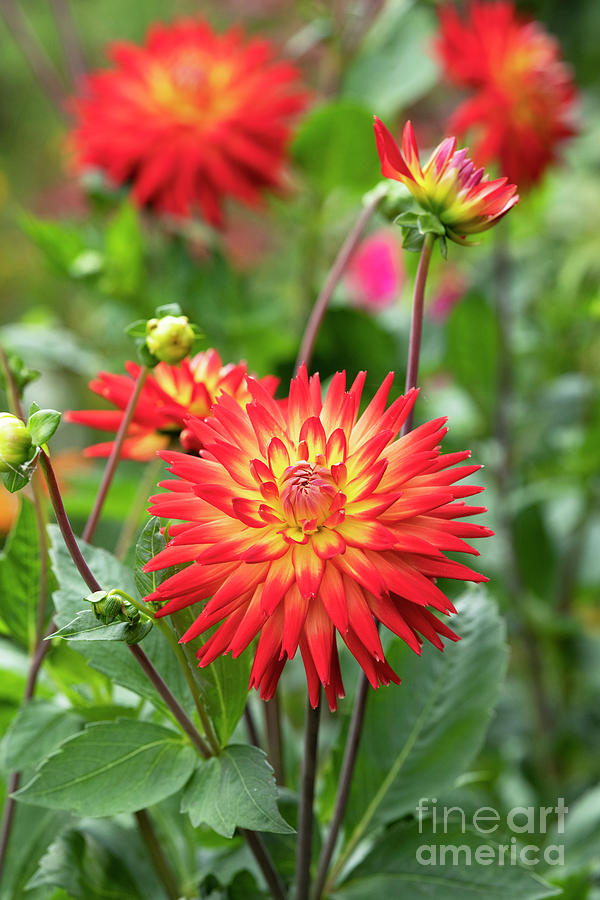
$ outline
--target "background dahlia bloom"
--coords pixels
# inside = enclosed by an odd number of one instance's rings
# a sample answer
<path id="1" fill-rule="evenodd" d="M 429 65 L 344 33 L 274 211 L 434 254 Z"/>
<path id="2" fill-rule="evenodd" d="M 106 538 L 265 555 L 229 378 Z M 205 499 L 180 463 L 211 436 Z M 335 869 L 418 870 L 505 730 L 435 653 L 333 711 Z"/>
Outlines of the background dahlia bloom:
<path id="1" fill-rule="evenodd" d="M 465 235 L 484 231 L 491 227 L 515 205 L 519 200 L 516 185 L 507 183 L 506 177 L 489 181 L 482 168 L 477 169 L 474 164 L 467 156 L 467 149 L 456 150 L 456 138 L 447 138 L 438 145 L 425 165 L 421 166 L 414 132 L 410 120 L 404 127 L 401 151 L 391 134 L 376 116 L 374 125 L 377 148 L 383 176 L 402 182 L 424 210 L 434 214 L 446 229 L 446 236 L 461 244 Z"/>
<path id="2" fill-rule="evenodd" d="M 502 172 L 522 190 L 528 189 L 538 181 L 549 164 L 555 159 L 558 145 L 574 133 L 571 120 L 576 93 L 569 69 L 561 59 L 559 43 L 538 23 L 521 19 L 509 2 L 472 2 L 463 21 L 453 6 L 443 6 L 440 11 L 440 35 L 436 46 L 448 80 L 460 87 L 472 89 L 473 94 L 459 106 L 449 122 L 450 131 L 460 136 L 470 133 L 475 140 L 474 156 L 482 166 L 496 160 Z"/>
<path id="3" fill-rule="evenodd" d="M 209 416 L 216 398 L 223 393 L 230 394 L 238 403 L 245 404 L 251 399 L 246 383 L 247 367 L 244 362 L 223 366 L 219 353 L 212 348 L 182 361 L 178 366 L 159 363 L 145 381 L 121 454 L 122 458 L 145 461 L 153 458 L 157 450 L 165 449 L 173 437 L 179 436 L 185 450 L 199 449 L 196 437 L 184 428 L 185 418 L 191 414 L 200 418 Z M 93 410 L 69 411 L 64 415 L 67 421 L 109 431 L 117 431 L 134 388 L 140 365 L 128 361 L 125 365 L 128 375 L 123 375 L 101 372 L 89 385 L 92 390 L 116 406 L 118 410 Z M 84 452 L 87 457 L 109 457 L 114 442 L 109 441 L 90 446 Z M 259 381 L 266 393 L 273 394 L 279 382 L 275 377 L 267 376 Z"/>
<path id="4" fill-rule="evenodd" d="M 405 273 L 402 263 L 402 245 L 396 233 L 386 229 L 380 229 L 364 239 L 351 259 L 346 271 L 345 280 L 346 287 L 353 301 L 356 305 L 373 312 L 386 308 L 395 302 L 405 281 Z"/>
<path id="5" fill-rule="evenodd" d="M 305 367 L 292 382 L 285 412 L 255 380 L 247 380 L 253 401 L 244 409 L 223 393 L 207 421 L 187 420 L 204 448 L 200 458 L 169 451 L 161 454 L 177 479 L 161 484 L 172 492 L 154 496 L 151 511 L 161 517 L 183 520 L 170 528 L 171 541 L 145 568 L 151 572 L 174 564 L 193 563 L 163 582 L 146 600 L 167 601 L 156 615 L 163 616 L 212 597 L 181 640 L 189 641 L 222 622 L 197 653 L 202 667 L 229 651 L 235 658 L 259 635 L 250 681 L 265 699 L 272 697 L 284 665 L 300 649 L 306 671 L 311 704 L 316 705 L 322 683 L 332 710 L 344 694 L 335 633 L 339 634 L 373 686 L 400 681 L 385 659 L 375 620 L 379 620 L 419 654 L 423 637 L 442 649 L 441 637 L 458 638 L 432 611 L 451 614 L 455 608 L 434 581 L 439 577 L 479 581 L 487 580 L 463 564 L 446 558 L 444 551 L 476 552 L 463 540 L 490 535 L 490 530 L 461 520 L 483 508 L 467 506 L 461 500 L 482 490 L 471 484 L 455 484 L 480 467 L 454 465 L 468 458 L 469 452 L 441 455 L 439 445 L 445 431 L 443 418 L 426 423 L 400 438 L 396 437 L 415 400 L 416 390 L 385 407 L 394 376 L 390 373 L 360 418 L 359 404 L 366 373 L 361 373 L 346 393 L 344 373 L 336 373 L 323 401 L 318 374 L 308 379 Z"/>
<path id="6" fill-rule="evenodd" d="M 98 167 L 116 184 L 130 183 L 137 203 L 184 218 L 198 210 L 210 224 L 222 224 L 222 199 L 231 197 L 251 206 L 259 202 L 261 189 L 279 186 L 292 119 L 305 106 L 307 97 L 298 84 L 298 71 L 288 63 L 274 61 L 272 48 L 265 40 L 247 39 L 237 27 L 218 35 L 203 21 L 182 20 L 170 25 L 153 25 L 142 47 L 129 43 L 115 43 L 108 49 L 115 68 L 90 75 L 72 106 L 77 122 L 72 138 L 79 167 Z"/>

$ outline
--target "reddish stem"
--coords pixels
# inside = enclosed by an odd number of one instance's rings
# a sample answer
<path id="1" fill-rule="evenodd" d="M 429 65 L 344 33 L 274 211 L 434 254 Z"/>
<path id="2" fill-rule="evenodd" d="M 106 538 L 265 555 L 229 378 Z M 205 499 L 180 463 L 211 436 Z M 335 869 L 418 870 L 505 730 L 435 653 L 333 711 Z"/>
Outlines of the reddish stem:
<path id="1" fill-rule="evenodd" d="M 332 295 L 346 267 L 355 251 L 366 225 L 384 196 L 386 191 L 374 191 L 370 201 L 365 205 L 345 240 L 335 260 L 314 306 L 304 333 L 295 368 L 296 374 L 303 362 L 309 368 L 317 336 Z"/>
<path id="2" fill-rule="evenodd" d="M 89 543 L 93 536 L 109 489 L 120 458 L 121 453 L 128 429 L 134 416 L 139 398 L 149 371 L 148 366 L 142 366 L 138 374 L 133 392 L 130 397 L 116 435 L 110 455 L 107 462 L 93 507 L 86 524 L 82 536 L 83 540 Z"/>
<path id="3" fill-rule="evenodd" d="M 408 359 L 405 386 L 405 393 L 417 386 L 421 343 L 424 306 L 425 288 L 434 241 L 434 234 L 428 233 L 425 238 L 420 257 L 414 288 L 411 327 L 410 331 Z M 404 435 L 412 429 L 414 406 L 410 412 L 403 426 L 401 434 Z"/>

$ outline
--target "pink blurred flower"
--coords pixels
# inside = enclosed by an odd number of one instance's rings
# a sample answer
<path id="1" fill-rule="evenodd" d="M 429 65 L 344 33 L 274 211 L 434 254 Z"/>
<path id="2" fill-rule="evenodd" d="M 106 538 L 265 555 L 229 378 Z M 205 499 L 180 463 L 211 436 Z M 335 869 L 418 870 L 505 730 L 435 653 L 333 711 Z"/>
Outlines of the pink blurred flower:
<path id="1" fill-rule="evenodd" d="M 430 319 L 439 322 L 443 322 L 448 318 L 454 307 L 464 295 L 468 285 L 467 277 L 459 268 L 446 264 L 444 267 L 435 292 L 427 311 Z"/>
<path id="2" fill-rule="evenodd" d="M 375 312 L 390 306 L 398 295 L 405 281 L 405 272 L 402 264 L 401 251 L 401 239 L 388 229 L 381 229 L 368 236 L 360 245 L 350 262 L 345 279 L 346 286 L 354 303 L 362 308 Z"/>

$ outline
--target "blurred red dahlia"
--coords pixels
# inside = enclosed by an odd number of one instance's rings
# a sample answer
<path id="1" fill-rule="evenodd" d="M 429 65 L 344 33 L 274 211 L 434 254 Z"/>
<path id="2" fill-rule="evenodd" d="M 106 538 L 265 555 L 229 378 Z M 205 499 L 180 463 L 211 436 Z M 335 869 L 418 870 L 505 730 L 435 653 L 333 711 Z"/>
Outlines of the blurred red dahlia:
<path id="1" fill-rule="evenodd" d="M 527 190 L 539 180 L 549 164 L 555 160 L 558 143 L 574 133 L 571 119 L 576 92 L 569 69 L 561 59 L 559 43 L 538 23 L 527 21 L 518 16 L 512 3 L 475 0 L 469 6 L 466 18 L 462 20 L 454 6 L 443 6 L 440 11 L 440 32 L 437 49 L 449 81 L 474 91 L 458 108 L 450 120 L 449 129 L 460 136 L 470 132 L 475 138 L 474 155 L 481 166 L 496 159 L 502 172 L 522 190 Z"/>
<path id="2" fill-rule="evenodd" d="M 496 224 L 519 200 L 516 185 L 507 183 L 506 177 L 490 181 L 482 168 L 477 169 L 467 155 L 467 149 L 456 150 L 456 138 L 447 138 L 435 148 L 426 164 L 421 165 L 415 136 L 410 120 L 404 126 L 401 150 L 384 124 L 375 116 L 374 126 L 376 143 L 383 176 L 403 183 L 423 210 L 436 216 L 449 239 L 464 244 L 466 235 L 484 231 Z"/>
<path id="3" fill-rule="evenodd" d="M 258 205 L 261 189 L 279 186 L 292 119 L 305 105 L 307 96 L 298 83 L 298 70 L 287 62 L 274 62 L 272 47 L 264 40 L 246 39 L 238 27 L 217 35 L 205 21 L 182 20 L 170 25 L 155 24 L 149 31 L 144 46 L 121 42 L 110 45 L 109 54 L 116 67 L 90 75 L 72 106 L 78 122 L 72 136 L 79 167 L 99 167 L 116 184 L 130 183 L 137 203 L 184 218 L 198 210 L 213 226 L 222 224 L 222 201 L 229 196 L 249 205 Z"/>
<path id="4" fill-rule="evenodd" d="M 172 437 L 178 437 L 186 450 L 200 449 L 196 437 L 184 428 L 185 418 L 191 414 L 202 419 L 210 415 L 216 398 L 223 393 L 227 393 L 240 403 L 245 405 L 251 398 L 246 385 L 247 367 L 245 363 L 223 365 L 218 352 L 212 348 L 180 363 L 179 367 L 160 362 L 145 381 L 121 454 L 122 458 L 146 461 L 153 458 L 156 452 L 167 448 Z M 93 410 L 69 411 L 64 415 L 67 421 L 109 431 L 117 431 L 134 388 L 140 366 L 132 362 L 126 362 L 127 376 L 101 372 L 89 385 L 92 390 L 116 406 L 118 410 Z M 87 457 L 109 457 L 114 442 L 109 441 L 91 446 L 84 451 Z M 274 394 L 278 381 L 272 376 L 267 376 L 259 381 L 267 393 Z"/>
<path id="5" fill-rule="evenodd" d="M 301 648 L 312 705 L 316 705 L 320 682 L 324 687 L 332 710 L 344 692 L 338 658 L 336 630 L 365 672 L 372 686 L 400 681 L 386 661 L 375 621 L 379 620 L 419 654 L 424 637 L 442 650 L 441 636 L 454 640 L 458 637 L 428 609 L 450 614 L 455 608 L 434 581 L 438 576 L 475 581 L 487 580 L 464 565 L 446 558 L 443 551 L 476 552 L 463 540 L 492 534 L 485 527 L 456 520 L 484 510 L 466 505 L 459 499 L 480 492 L 481 487 L 454 484 L 480 467 L 471 465 L 448 468 L 470 456 L 468 452 L 440 455 L 439 443 L 446 431 L 443 418 L 429 422 L 396 439 L 417 395 L 414 390 L 385 408 L 394 375 L 390 373 L 361 417 L 357 416 L 366 373 L 361 373 L 346 393 L 344 372 L 336 374 L 323 401 L 318 374 L 308 379 L 304 366 L 292 384 L 285 413 L 257 381 L 247 380 L 253 399 L 244 410 L 226 393 L 218 399 L 210 419 L 186 421 L 204 447 L 200 459 L 173 452 L 162 453 L 176 479 L 161 484 L 173 492 L 154 496 L 151 511 L 158 516 L 184 520 L 170 529 L 171 541 L 146 567 L 148 572 L 187 562 L 193 564 L 165 580 L 147 600 L 168 602 L 155 614 L 162 617 L 212 596 L 182 640 L 190 641 L 219 622 L 223 622 L 197 653 L 201 667 L 209 664 L 220 654 L 238 655 L 259 635 L 250 681 L 265 699 L 272 697 L 285 663 Z"/>

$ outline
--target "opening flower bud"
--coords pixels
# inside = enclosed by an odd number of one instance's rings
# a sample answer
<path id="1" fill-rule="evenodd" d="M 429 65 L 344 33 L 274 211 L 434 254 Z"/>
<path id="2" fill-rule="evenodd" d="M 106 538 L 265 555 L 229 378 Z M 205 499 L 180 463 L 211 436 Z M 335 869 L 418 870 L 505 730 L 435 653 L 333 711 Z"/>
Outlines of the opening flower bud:
<path id="1" fill-rule="evenodd" d="M 0 472 L 9 472 L 19 467 L 30 459 L 32 448 L 32 440 L 24 422 L 15 416 L 6 412 L 0 414 Z"/>
<path id="2" fill-rule="evenodd" d="M 167 315 L 161 318 L 156 318 L 148 320 L 146 329 L 147 333 L 146 342 L 149 351 L 158 359 L 171 365 L 177 364 L 190 353 L 194 343 L 195 335 L 187 317 Z"/>

